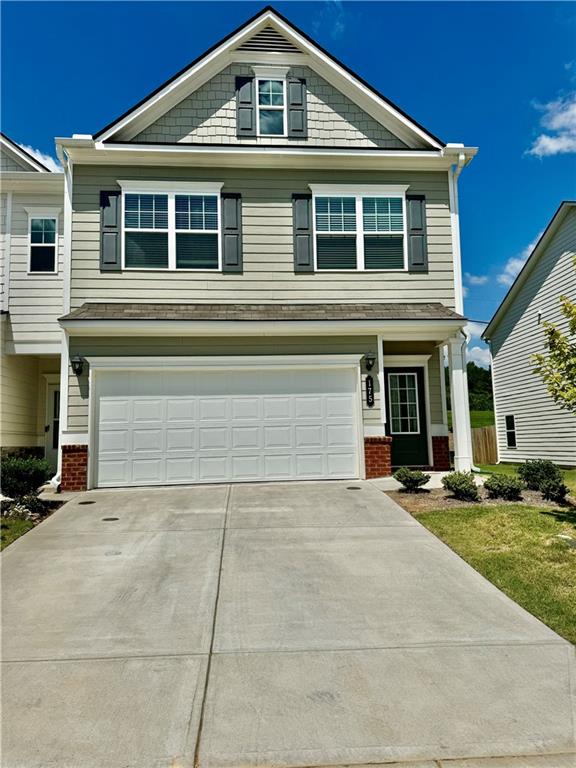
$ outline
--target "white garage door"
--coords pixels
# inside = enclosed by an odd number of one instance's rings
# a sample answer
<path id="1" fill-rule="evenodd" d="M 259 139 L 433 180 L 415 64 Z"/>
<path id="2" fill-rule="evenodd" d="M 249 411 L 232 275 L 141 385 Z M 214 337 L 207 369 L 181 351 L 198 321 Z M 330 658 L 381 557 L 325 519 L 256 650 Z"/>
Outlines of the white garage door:
<path id="1" fill-rule="evenodd" d="M 338 368 L 321 370 L 287 370 L 211 371 L 169 370 L 99 371 L 96 380 L 97 463 L 94 484 L 101 487 L 241 481 L 358 477 L 359 472 L 356 379 L 355 370 Z"/>

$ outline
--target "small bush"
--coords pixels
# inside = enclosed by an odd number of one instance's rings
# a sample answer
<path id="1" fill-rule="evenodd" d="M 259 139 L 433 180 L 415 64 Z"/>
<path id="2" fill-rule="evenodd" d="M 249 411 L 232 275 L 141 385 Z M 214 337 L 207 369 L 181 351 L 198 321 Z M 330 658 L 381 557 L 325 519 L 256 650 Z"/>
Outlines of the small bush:
<path id="1" fill-rule="evenodd" d="M 541 483 L 540 490 L 544 498 L 558 503 L 564 502 L 566 496 L 570 490 L 563 482 L 561 478 L 554 477 L 546 480 Z"/>
<path id="2" fill-rule="evenodd" d="M 459 472 L 455 471 L 445 475 L 442 480 L 443 487 L 454 495 L 456 499 L 467 501 L 479 501 L 478 489 L 475 483 L 474 476 L 471 472 Z"/>
<path id="3" fill-rule="evenodd" d="M 490 499 L 500 498 L 509 501 L 514 501 L 521 500 L 522 481 L 519 478 L 509 476 L 494 474 L 487 478 L 484 485 Z"/>
<path id="4" fill-rule="evenodd" d="M 36 523 L 42 520 L 47 514 L 47 508 L 44 502 L 36 495 L 30 494 L 19 498 L 5 506 L 2 511 L 2 516 L 8 518 L 31 521 Z"/>
<path id="5" fill-rule="evenodd" d="M 2 492 L 6 497 L 17 498 L 31 494 L 35 494 L 40 487 L 48 480 L 51 474 L 50 466 L 46 460 L 33 457 L 6 456 L 1 458 L 0 469 L 0 481 Z"/>
<path id="6" fill-rule="evenodd" d="M 519 466 L 517 471 L 519 476 L 526 485 L 529 490 L 542 490 L 543 483 L 552 480 L 562 483 L 562 473 L 558 466 L 549 460 L 538 459 L 536 460 L 530 460 Z"/>
<path id="7" fill-rule="evenodd" d="M 415 493 L 422 486 L 426 484 L 430 479 L 430 475 L 418 470 L 413 471 L 406 467 L 401 467 L 393 475 L 396 480 L 401 483 L 407 492 Z"/>

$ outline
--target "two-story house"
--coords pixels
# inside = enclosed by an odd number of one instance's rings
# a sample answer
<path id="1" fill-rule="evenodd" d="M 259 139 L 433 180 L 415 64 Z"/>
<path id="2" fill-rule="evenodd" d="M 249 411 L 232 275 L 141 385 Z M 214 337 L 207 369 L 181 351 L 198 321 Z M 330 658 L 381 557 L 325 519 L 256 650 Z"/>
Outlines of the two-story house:
<path id="1" fill-rule="evenodd" d="M 61 484 L 64 489 L 210 482 L 375 477 L 401 465 L 447 469 L 449 460 L 443 369 L 446 347 L 450 364 L 456 468 L 469 469 L 471 462 L 462 308 L 457 179 L 477 150 L 439 140 L 272 9 L 268 7 L 95 135 L 57 139 L 57 151 L 65 170 L 61 409 Z"/>
<path id="2" fill-rule="evenodd" d="M 2 451 L 35 453 L 46 456 L 56 471 L 58 461 L 61 330 L 57 322 L 63 311 L 63 222 L 64 174 L 52 172 L 8 137 L 0 133 L 0 169 L 1 173 L 0 210 L 1 392 L 0 434 Z"/>

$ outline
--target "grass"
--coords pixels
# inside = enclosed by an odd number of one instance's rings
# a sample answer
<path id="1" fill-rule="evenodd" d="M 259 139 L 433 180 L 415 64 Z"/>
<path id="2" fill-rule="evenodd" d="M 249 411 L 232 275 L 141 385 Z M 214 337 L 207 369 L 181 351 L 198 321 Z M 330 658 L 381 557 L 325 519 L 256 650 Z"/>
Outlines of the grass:
<path id="1" fill-rule="evenodd" d="M 447 544 L 479 572 L 519 604 L 569 641 L 576 644 L 576 550 L 555 536 L 562 533 L 576 537 L 576 510 L 572 508 L 543 508 L 524 505 L 503 504 L 492 506 L 483 506 L 426 512 L 418 515 L 418 520 Z"/>
<path id="2" fill-rule="evenodd" d="M 496 474 L 515 475 L 519 464 L 499 464 L 497 465 L 478 465 L 482 472 L 488 474 Z M 576 469 L 572 469 L 568 470 L 563 470 L 564 480 L 565 484 L 571 489 L 571 493 L 576 494 Z"/>
<path id="3" fill-rule="evenodd" d="M 0 546 L 0 550 L 4 549 L 10 544 L 28 531 L 34 527 L 34 523 L 30 521 L 13 518 L 3 518 L 0 527 L 1 531 Z"/>
<path id="4" fill-rule="evenodd" d="M 471 427 L 474 428 L 494 425 L 495 422 L 494 417 L 494 411 L 488 410 L 478 411 L 470 410 Z M 451 411 L 448 411 L 448 425 L 451 430 L 452 427 L 452 415 Z"/>

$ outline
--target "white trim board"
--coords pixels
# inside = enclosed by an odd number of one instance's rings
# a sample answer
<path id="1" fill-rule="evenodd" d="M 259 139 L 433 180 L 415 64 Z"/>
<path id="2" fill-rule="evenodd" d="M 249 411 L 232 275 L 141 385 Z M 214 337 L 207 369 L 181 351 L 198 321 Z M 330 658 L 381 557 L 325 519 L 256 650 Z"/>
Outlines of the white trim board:
<path id="1" fill-rule="evenodd" d="M 227 356 L 223 355 L 218 357 L 208 356 L 175 356 L 165 357 L 161 356 L 131 357 L 90 357 L 85 358 L 89 364 L 91 370 L 110 369 L 124 370 L 145 369 L 152 369 L 157 370 L 170 369 L 237 370 L 266 368 L 285 369 L 311 369 L 353 367 L 358 366 L 364 354 L 336 355 L 311 355 L 265 355 Z"/>

